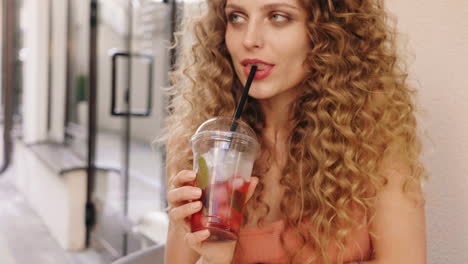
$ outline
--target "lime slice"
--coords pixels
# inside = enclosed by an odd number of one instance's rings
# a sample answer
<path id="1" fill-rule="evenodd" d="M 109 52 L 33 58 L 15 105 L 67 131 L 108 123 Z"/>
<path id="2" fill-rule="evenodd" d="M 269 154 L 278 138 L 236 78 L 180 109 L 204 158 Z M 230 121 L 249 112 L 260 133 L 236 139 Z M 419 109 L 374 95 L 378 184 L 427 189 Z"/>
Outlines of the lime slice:
<path id="1" fill-rule="evenodd" d="M 203 190 L 205 190 L 208 184 L 209 172 L 209 170 L 206 161 L 203 157 L 199 157 L 198 160 L 198 171 L 196 180 L 197 186 Z"/>

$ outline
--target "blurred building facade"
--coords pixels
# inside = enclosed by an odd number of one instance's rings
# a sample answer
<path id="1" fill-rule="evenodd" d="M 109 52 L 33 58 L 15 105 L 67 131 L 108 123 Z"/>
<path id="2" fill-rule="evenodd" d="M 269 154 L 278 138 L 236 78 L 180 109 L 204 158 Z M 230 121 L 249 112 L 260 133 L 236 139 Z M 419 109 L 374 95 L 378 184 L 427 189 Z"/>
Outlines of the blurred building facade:
<path id="1" fill-rule="evenodd" d="M 169 85 L 168 74 L 175 60 L 176 50 L 170 49 L 174 32 L 178 27 L 188 5 L 198 5 L 197 1 L 143 0 L 4 0 L 2 4 L 2 44 L 9 40 L 8 31 L 14 38 L 13 45 L 3 49 L 2 74 L 8 67 L 14 74 L 14 80 L 2 88 L 2 114 L 5 121 L 2 128 L 7 141 L 15 150 L 2 149 L 3 155 L 11 160 L 6 166 L 15 171 L 14 184 L 36 212 L 63 249 L 77 251 L 92 247 L 103 249 L 114 259 L 149 246 L 164 243 L 167 226 L 165 184 L 164 146 L 154 141 L 162 133 L 168 99 L 162 90 Z M 13 54 L 14 63 L 5 62 L 5 54 Z M 5 23 L 7 12 L 14 15 L 11 23 Z M 11 126 L 7 126 L 7 120 L 11 120 Z"/>

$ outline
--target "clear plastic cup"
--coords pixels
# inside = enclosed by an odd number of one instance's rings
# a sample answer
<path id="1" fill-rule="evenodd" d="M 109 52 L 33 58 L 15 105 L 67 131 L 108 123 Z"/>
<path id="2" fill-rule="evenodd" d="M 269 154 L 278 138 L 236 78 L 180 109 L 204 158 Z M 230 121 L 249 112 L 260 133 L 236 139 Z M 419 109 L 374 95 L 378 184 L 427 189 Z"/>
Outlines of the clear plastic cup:
<path id="1" fill-rule="evenodd" d="M 193 169 L 197 174 L 195 185 L 202 189 L 201 201 L 203 205 L 202 209 L 191 217 L 191 228 L 193 232 L 209 228 L 211 236 L 207 240 L 214 241 L 236 240 L 240 229 L 247 191 L 249 187 L 253 165 L 260 148 L 255 132 L 245 123 L 241 121 L 235 121 L 237 126 L 235 132 L 230 131 L 233 118 L 217 117 L 204 122 L 198 129 L 191 139 L 194 158 Z"/>

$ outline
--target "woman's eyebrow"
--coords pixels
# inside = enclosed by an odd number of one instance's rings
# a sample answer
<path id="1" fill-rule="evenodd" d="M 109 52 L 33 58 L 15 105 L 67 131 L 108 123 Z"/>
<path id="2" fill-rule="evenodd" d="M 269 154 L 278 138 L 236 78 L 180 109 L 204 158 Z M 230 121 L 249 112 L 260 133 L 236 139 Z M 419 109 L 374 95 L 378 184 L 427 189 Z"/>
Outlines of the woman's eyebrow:
<path id="1" fill-rule="evenodd" d="M 245 11 L 245 9 L 241 6 L 234 4 L 229 3 L 229 5 L 228 3 L 225 7 L 225 9 L 234 9 L 242 11 Z"/>
<path id="2" fill-rule="evenodd" d="M 273 3 L 269 4 L 263 5 L 261 9 L 268 9 L 268 10 L 277 8 L 282 7 L 284 7 L 292 9 L 299 10 L 299 8 L 293 5 L 285 3 Z"/>
<path id="3" fill-rule="evenodd" d="M 269 10 L 281 7 L 284 7 L 296 10 L 299 10 L 299 8 L 293 5 L 285 3 L 270 3 L 272 4 L 267 4 L 262 6 L 261 9 L 264 10 Z M 228 8 L 232 9 L 236 9 L 242 11 L 246 11 L 244 10 L 246 9 L 241 6 L 234 4 L 230 3 L 226 5 L 225 9 L 229 9 Z"/>

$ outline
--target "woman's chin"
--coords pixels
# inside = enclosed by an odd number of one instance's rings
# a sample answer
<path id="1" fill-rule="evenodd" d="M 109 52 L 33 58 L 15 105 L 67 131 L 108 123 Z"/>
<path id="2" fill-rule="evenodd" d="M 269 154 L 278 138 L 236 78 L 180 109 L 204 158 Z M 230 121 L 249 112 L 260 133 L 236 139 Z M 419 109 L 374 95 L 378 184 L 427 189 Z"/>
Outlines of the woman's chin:
<path id="1" fill-rule="evenodd" d="M 249 92 L 249 96 L 258 100 L 261 100 L 268 99 L 274 96 L 274 95 L 271 90 L 271 88 L 269 89 L 262 89 L 262 87 L 255 87 L 253 85 Z"/>

